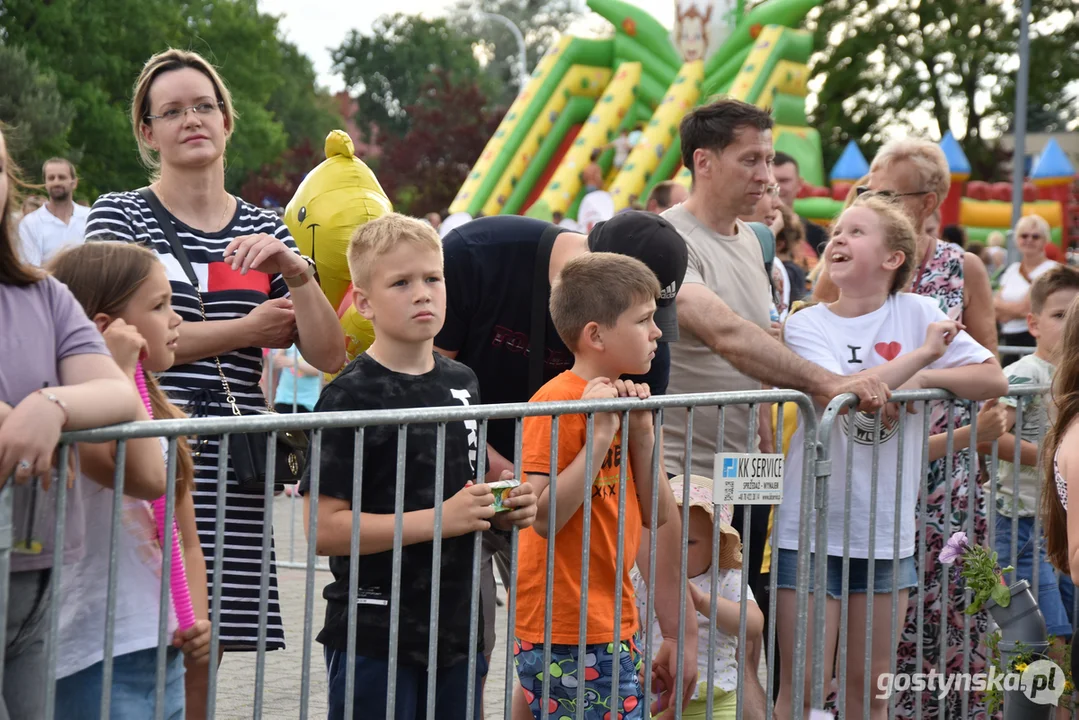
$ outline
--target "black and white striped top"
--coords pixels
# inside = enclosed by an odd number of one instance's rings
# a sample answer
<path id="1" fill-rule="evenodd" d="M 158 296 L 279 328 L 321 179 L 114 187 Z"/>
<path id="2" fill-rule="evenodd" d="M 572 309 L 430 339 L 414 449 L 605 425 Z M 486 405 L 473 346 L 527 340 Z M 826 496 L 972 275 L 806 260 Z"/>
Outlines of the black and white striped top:
<path id="1" fill-rule="evenodd" d="M 243 318 L 266 299 L 288 297 L 288 289 L 281 275 L 270 276 L 254 270 L 242 275 L 223 260 L 223 253 L 231 240 L 241 236 L 264 233 L 278 237 L 295 252 L 299 252 L 287 228 L 275 214 L 237 198 L 236 212 L 230 222 L 221 232 L 209 233 L 192 228 L 170 215 L 199 282 L 207 319 L 211 321 Z M 196 293 L 176 258 L 150 207 L 136 191 L 104 194 L 94 203 L 86 224 L 86 240 L 115 240 L 140 243 L 155 251 L 165 266 L 173 291 L 173 307 L 185 322 L 201 322 L 202 318 Z M 258 383 L 262 372 L 262 353 L 260 348 L 244 348 L 219 355 L 221 364 L 238 404 L 252 410 L 266 407 Z M 214 361 L 211 357 L 183 365 L 177 365 L 160 375 L 161 386 L 178 405 L 185 406 L 196 389 L 207 388 L 223 401 L 222 388 Z"/>

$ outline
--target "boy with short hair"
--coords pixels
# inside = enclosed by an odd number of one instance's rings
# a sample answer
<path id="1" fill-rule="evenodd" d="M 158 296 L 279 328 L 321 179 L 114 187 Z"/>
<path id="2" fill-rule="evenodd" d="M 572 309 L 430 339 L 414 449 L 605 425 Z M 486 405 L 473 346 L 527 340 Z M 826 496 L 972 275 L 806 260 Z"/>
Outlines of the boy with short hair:
<path id="1" fill-rule="evenodd" d="M 653 498 L 653 420 L 651 411 L 631 412 L 624 458 L 619 413 L 595 413 L 593 444 L 587 448 L 585 414 L 559 416 L 554 527 L 549 526 L 551 447 L 551 417 L 526 417 L 523 428 L 522 466 L 538 497 L 535 527 L 520 533 L 515 661 L 529 709 L 537 719 L 543 716 L 541 704 L 543 676 L 550 676 L 550 710 L 575 713 L 578 682 L 586 683 L 590 706 L 583 716 L 588 720 L 620 716 L 626 720 L 646 717 L 637 669 L 640 656 L 633 639 L 638 627 L 630 572 L 640 543 L 641 528 L 664 523 L 674 500 L 665 474 L 657 478 L 658 494 Z M 649 386 L 617 379 L 622 375 L 647 373 L 661 333 L 653 319 L 660 287 L 655 275 L 639 259 L 597 251 L 569 261 L 555 282 L 550 299 L 551 318 L 561 338 L 574 355 L 574 366 L 545 384 L 530 400 L 536 402 L 649 396 Z M 588 589 L 585 667 L 577 665 L 579 619 L 584 582 Z M 544 616 L 547 603 L 552 602 L 551 663 L 560 669 L 555 677 L 543 663 Z M 581 578 L 585 493 L 591 494 L 588 578 Z M 553 598 L 545 598 L 547 542 L 554 541 Z M 616 576 L 619 506 L 624 513 L 623 566 Z M 622 593 L 621 627 L 614 628 L 615 592 Z M 625 496 L 619 497 L 620 468 L 627 460 Z M 619 667 L 618 688 L 612 688 L 612 672 L 617 652 Z M 591 453 L 592 477 L 585 477 L 587 454 Z"/>
<path id="2" fill-rule="evenodd" d="M 427 672 L 436 672 L 436 717 L 440 720 L 464 720 L 469 651 L 477 657 L 476 698 L 486 669 L 481 640 L 474 649 L 468 646 L 474 533 L 491 527 L 527 527 L 535 516 L 535 497 L 528 482 L 512 490 L 503 504 L 511 510 L 496 517 L 492 492 L 484 483 L 475 484 L 478 447 L 476 421 L 446 423 L 437 657 L 428 661 L 434 525 L 437 424 L 407 425 L 395 712 L 397 720 L 425 717 Z M 469 368 L 433 352 L 433 339 L 442 325 L 446 307 L 441 245 L 437 232 L 423 221 L 392 214 L 362 225 L 351 238 L 348 253 L 354 307 L 375 326 L 376 341 L 323 390 L 316 412 L 468 405 L 479 402 L 477 378 Z M 398 429 L 394 424 L 367 426 L 363 434 L 356 646 L 354 718 L 382 717 L 386 715 Z M 325 624 L 317 639 L 323 644 L 327 664 L 329 717 L 341 718 L 345 702 L 347 630 L 355 432 L 351 427 L 322 430 L 317 533 L 307 541 L 315 542 L 318 555 L 328 555 L 334 579 L 323 591 L 327 603 Z M 310 476 L 299 485 L 301 494 L 308 495 Z M 476 700 L 475 718 L 482 717 L 482 703 Z M 310 497 L 305 497 L 305 518 Z"/>
<path id="3" fill-rule="evenodd" d="M 1019 477 L 1016 481 L 1014 464 L 1016 436 L 1010 432 L 1000 436 L 998 448 L 999 460 L 997 502 L 999 511 L 995 526 L 995 546 L 1001 565 L 1014 565 L 1017 569 L 1017 577 L 1033 584 L 1035 567 L 1038 573 L 1038 603 L 1046 621 L 1048 633 L 1067 640 L 1072 633 L 1073 585 L 1063 574 L 1059 582 L 1046 554 L 1044 542 L 1039 542 L 1036 556 L 1032 550 L 1035 518 L 1038 512 L 1037 500 L 1043 483 L 1039 453 L 1040 436 L 1049 428 L 1052 398 L 1047 394 L 1024 398 L 1022 424 L 1019 430 L 1020 464 Z M 1059 266 L 1038 277 L 1030 291 L 1031 312 L 1026 316 L 1030 332 L 1037 340 L 1036 352 L 1025 356 L 1004 369 L 1010 384 L 1051 384 L 1056 364 L 1066 311 L 1079 293 L 1079 270 L 1066 266 Z M 1005 407 L 1005 427 L 1010 430 L 1015 426 L 1017 397 L 1002 397 L 999 402 Z M 1018 516 L 1017 558 L 1012 558 L 1012 522 Z M 979 448 L 982 452 L 991 452 L 991 443 Z"/>

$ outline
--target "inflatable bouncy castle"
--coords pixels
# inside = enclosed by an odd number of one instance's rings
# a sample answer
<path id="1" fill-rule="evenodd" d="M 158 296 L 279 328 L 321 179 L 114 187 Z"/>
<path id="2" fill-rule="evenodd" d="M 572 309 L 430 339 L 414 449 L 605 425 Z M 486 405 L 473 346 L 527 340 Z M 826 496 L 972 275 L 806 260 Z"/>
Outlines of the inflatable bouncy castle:
<path id="1" fill-rule="evenodd" d="M 971 240 L 984 242 L 992 231 L 1008 232 L 1012 218 L 1012 184 L 1007 182 L 991 183 L 976 181 L 962 182 L 969 178 L 969 164 L 961 148 L 949 132 L 941 143 L 953 173 L 953 182 L 948 201 L 942 209 L 942 224 L 962 224 Z M 1067 248 L 1065 238 L 1076 229 L 1069 226 L 1076 209 L 1071 196 L 1071 187 L 1075 179 L 1075 172 L 1066 155 L 1055 140 L 1051 139 L 1033 165 L 1023 188 L 1023 215 L 1039 215 L 1047 221 L 1051 230 L 1051 239 L 1057 246 Z M 967 175 L 956 182 L 956 167 L 967 167 Z"/>
<path id="2" fill-rule="evenodd" d="M 746 13 L 743 0 L 682 0 L 677 5 L 675 28 L 670 32 L 644 11 L 619 0 L 588 0 L 588 6 L 614 25 L 614 38 L 588 39 L 566 36 L 541 60 L 488 143 L 450 207 L 450 213 L 525 214 L 550 220 L 554 213 L 576 219 L 586 190 L 581 176 L 598 149 L 603 182 L 599 190 L 609 194 L 614 212 L 630 205 L 635 198 L 644 199 L 655 183 L 674 178 L 688 184 L 689 171 L 682 169 L 678 125 L 686 111 L 722 93 L 771 109 L 776 121 L 774 146 L 798 159 L 804 179 L 817 185 L 824 183 L 820 135 L 807 125 L 805 103 L 812 35 L 796 28 L 819 0 L 765 0 Z M 632 143 L 619 164 L 613 142 Z"/>
<path id="3" fill-rule="evenodd" d="M 992 231 L 1006 232 L 1010 229 L 1012 213 L 1012 184 L 1006 182 L 988 183 L 971 179 L 971 166 L 959 143 L 949 130 L 940 142 L 951 172 L 951 188 L 941 207 L 941 225 L 957 224 L 964 227 L 970 241 L 985 242 Z M 1047 221 L 1051 229 L 1051 241 L 1062 249 L 1067 249 L 1070 237 L 1079 234 L 1079 202 L 1075 194 L 1076 172 L 1057 142 L 1051 139 L 1033 164 L 1024 187 L 1023 215 L 1039 215 Z M 837 216 L 852 185 L 862 179 L 869 172 L 869 164 L 854 141 L 850 141 L 830 174 L 831 188 L 804 185 L 794 208 L 796 212 L 818 224 L 826 226 Z"/>

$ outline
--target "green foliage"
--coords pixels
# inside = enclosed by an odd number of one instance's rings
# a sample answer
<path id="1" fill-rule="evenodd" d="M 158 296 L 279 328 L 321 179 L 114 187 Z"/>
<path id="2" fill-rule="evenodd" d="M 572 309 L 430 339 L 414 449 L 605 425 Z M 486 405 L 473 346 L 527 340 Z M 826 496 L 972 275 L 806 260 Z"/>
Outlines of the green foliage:
<path id="1" fill-rule="evenodd" d="M 449 13 L 450 21 L 461 33 L 478 36 L 480 49 L 489 59 L 484 68 L 485 72 L 496 80 L 497 94 L 491 97 L 495 103 L 507 106 L 513 101 L 519 91 L 519 47 L 511 31 L 502 22 L 478 16 L 477 11 L 500 14 L 517 25 L 525 39 L 527 68 L 529 73 L 558 38 L 581 14 L 575 0 L 458 0 L 454 9 Z"/>
<path id="2" fill-rule="evenodd" d="M 977 613 L 991 597 L 1000 607 L 1007 607 L 1010 603 L 1010 588 L 1002 583 L 1002 575 L 1015 570 L 1010 566 L 1001 570 L 997 562 L 998 557 L 996 552 L 990 551 L 980 545 L 971 545 L 962 557 L 961 577 L 966 580 L 968 588 L 975 594 L 965 612 L 969 615 Z"/>
<path id="3" fill-rule="evenodd" d="M 403 137 L 390 136 L 383 144 L 383 154 L 379 166 L 379 179 L 398 211 L 418 215 L 440 210 L 449 205 L 501 119 L 503 112 L 498 110 L 485 110 L 487 99 L 476 83 L 453 82 L 448 74 L 437 72 L 422 90 L 420 100 L 407 108 L 408 115 L 414 120 L 414 127 Z"/>
<path id="4" fill-rule="evenodd" d="M 304 140 L 322 140 L 327 132 L 342 123 L 327 94 L 315 86 L 312 64 L 292 45 L 279 38 L 277 18 L 259 12 L 256 0 L 113 0 L 89 3 L 76 0 L 1 0 L 0 5 L 0 43 L 9 48 L 19 48 L 40 70 L 39 75 L 55 78 L 55 87 L 72 117 L 70 131 L 53 133 L 53 139 L 14 154 L 22 164 L 49 148 L 49 154 L 65 154 L 77 162 L 80 176 L 79 198 L 91 200 L 102 192 L 134 188 L 146 183 L 147 173 L 140 163 L 129 117 L 132 87 L 147 58 L 171 46 L 197 51 L 217 66 L 232 92 L 240 117 L 227 154 L 227 186 L 236 192 L 247 177 Z M 0 120 L 27 126 L 26 115 L 49 104 L 28 99 L 15 108 L 0 107 Z"/>
<path id="5" fill-rule="evenodd" d="M 37 63 L 29 60 L 21 48 L 0 44 L 0 117 L 10 128 L 5 134 L 8 151 L 27 167 L 38 168 L 45 159 L 64 151 L 74 112 L 64 103 L 53 76 L 41 70 Z"/>
<path id="6" fill-rule="evenodd" d="M 1018 17 L 1013 3 L 997 0 L 974 3 L 958 0 L 906 0 L 876 4 L 861 0 L 825 0 L 815 22 L 815 46 L 820 52 L 812 62 L 812 74 L 823 82 L 812 121 L 821 132 L 826 149 L 825 167 L 832 166 L 848 139 L 855 139 L 870 158 L 885 138 L 885 129 L 910 130 L 930 122 L 934 138 L 953 129 L 970 161 L 975 179 L 997 180 L 1003 158 L 994 136 L 1007 130 L 1014 109 L 1014 72 L 1017 65 Z M 1030 112 L 1031 129 L 1056 129 L 1079 124 L 1079 103 L 1073 82 L 1079 78 L 1079 25 L 1074 0 L 1044 0 L 1035 4 L 1034 22 L 1031 27 Z"/>
<path id="7" fill-rule="evenodd" d="M 1006 667 L 999 646 L 1002 636 L 999 630 L 986 636 L 986 645 L 989 650 L 989 659 L 999 675 L 1004 676 L 1013 673 L 1021 673 L 1030 663 L 1048 656 L 1035 653 L 1021 642 L 1015 647 L 1018 651 Z M 1062 669 L 1065 679 L 1064 692 L 1059 699 L 1059 706 L 1070 713 L 1075 706 L 1073 693 L 1076 686 L 1072 683 L 1071 652 L 1067 640 L 1049 634 L 1047 638 L 1050 648 L 1048 658 L 1057 664 Z M 992 684 L 988 684 L 985 691 L 989 718 L 996 716 L 996 711 L 1003 706 L 1003 691 Z"/>
<path id="8" fill-rule="evenodd" d="M 423 90 L 436 70 L 446 75 L 451 82 L 463 84 L 479 83 L 483 89 L 489 89 L 493 81 L 484 77 L 473 51 L 474 37 L 449 25 L 446 19 L 428 20 L 420 16 L 398 13 L 377 18 L 369 36 L 353 30 L 339 48 L 333 50 L 334 69 L 341 74 L 352 95 L 362 108 L 364 126 L 372 123 L 384 133 L 403 138 L 413 126 L 406 108 L 421 100 Z"/>

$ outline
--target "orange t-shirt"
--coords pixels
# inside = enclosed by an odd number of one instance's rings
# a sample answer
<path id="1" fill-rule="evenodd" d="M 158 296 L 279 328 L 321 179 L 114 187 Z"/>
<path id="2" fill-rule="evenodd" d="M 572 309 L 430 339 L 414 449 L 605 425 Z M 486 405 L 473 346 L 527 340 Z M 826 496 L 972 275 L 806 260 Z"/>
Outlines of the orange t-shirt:
<path id="1" fill-rule="evenodd" d="M 597 475 L 591 486 L 592 495 L 589 554 L 587 644 L 600 644 L 613 642 L 620 467 L 622 460 L 627 461 L 624 537 L 624 559 L 621 580 L 622 595 L 621 640 L 630 639 L 638 629 L 630 571 L 635 561 L 641 534 L 640 508 L 628 459 L 622 457 L 620 431 L 615 437 L 600 468 L 593 468 Z M 583 504 L 555 537 L 552 626 L 551 643 L 576 646 L 578 639 L 581 594 Z M 516 637 L 530 642 L 543 643 L 544 636 L 547 542 L 531 527 L 519 533 Z M 549 475 L 550 471 L 551 418 L 547 416 L 525 417 L 523 424 L 522 468 L 525 473 Z M 559 473 L 570 464 L 586 445 L 586 417 L 582 415 L 561 415 L 559 422 L 557 469 Z M 531 402 L 580 400 L 587 382 L 571 371 L 566 371 L 547 383 L 532 397 Z"/>

